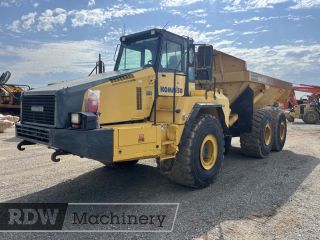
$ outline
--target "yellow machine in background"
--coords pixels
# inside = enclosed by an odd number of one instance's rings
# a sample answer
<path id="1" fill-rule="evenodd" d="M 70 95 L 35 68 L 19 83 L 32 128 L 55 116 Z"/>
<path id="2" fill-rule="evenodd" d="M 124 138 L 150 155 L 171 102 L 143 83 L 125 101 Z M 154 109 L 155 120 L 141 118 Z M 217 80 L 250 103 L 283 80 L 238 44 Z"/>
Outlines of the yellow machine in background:
<path id="1" fill-rule="evenodd" d="M 20 111 L 20 98 L 23 91 L 24 91 L 31 88 L 29 86 L 25 85 L 7 84 L 8 81 L 11 75 L 12 74 L 8 71 L 4 73 L 3 72 L 0 78 L 0 112 L 3 113 L 8 113 L 16 115 L 19 115 Z"/>
<path id="2" fill-rule="evenodd" d="M 286 116 L 289 122 L 294 122 L 295 119 L 301 119 L 307 124 L 315 124 L 319 122 L 320 120 L 320 105 L 319 98 L 313 102 L 311 103 L 301 104 L 294 106 L 291 110 L 286 113 Z"/>
<path id="3" fill-rule="evenodd" d="M 17 137 L 24 139 L 18 146 L 18 150 L 24 150 L 23 146 L 38 143 L 56 149 L 52 156 L 52 161 L 59 161 L 58 155 L 72 154 L 97 160 L 109 167 L 131 167 L 140 159 L 153 158 L 158 160 L 160 171 L 176 182 L 187 186 L 199 188 L 209 185 L 220 170 L 224 156 L 230 146 L 232 137 L 240 137 L 242 152 L 250 157 L 265 158 L 272 150 L 281 151 L 286 141 L 286 120 L 283 112 L 274 106 L 277 102 L 287 98 L 288 92 L 292 87 L 290 83 L 248 71 L 244 61 L 215 50 L 211 45 L 196 45 L 192 39 L 180 36 L 161 29 L 154 29 L 121 37 L 121 45 L 113 71 L 82 79 L 52 85 L 24 93 L 22 99 L 22 121 L 16 125 Z"/>

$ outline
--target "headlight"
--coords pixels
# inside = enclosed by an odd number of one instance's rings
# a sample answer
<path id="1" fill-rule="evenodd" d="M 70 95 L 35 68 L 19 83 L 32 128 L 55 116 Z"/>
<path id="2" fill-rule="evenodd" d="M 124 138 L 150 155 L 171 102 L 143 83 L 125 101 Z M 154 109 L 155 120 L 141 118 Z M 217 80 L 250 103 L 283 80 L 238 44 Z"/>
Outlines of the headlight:
<path id="1" fill-rule="evenodd" d="M 72 113 L 71 116 L 71 123 L 74 124 L 80 124 L 81 120 L 81 117 L 79 113 Z"/>
<path id="2" fill-rule="evenodd" d="M 89 112 L 80 112 L 76 113 L 71 113 L 71 126 L 73 129 L 90 130 L 98 128 L 100 128 L 100 126 L 98 122 L 98 117 L 95 113 Z"/>

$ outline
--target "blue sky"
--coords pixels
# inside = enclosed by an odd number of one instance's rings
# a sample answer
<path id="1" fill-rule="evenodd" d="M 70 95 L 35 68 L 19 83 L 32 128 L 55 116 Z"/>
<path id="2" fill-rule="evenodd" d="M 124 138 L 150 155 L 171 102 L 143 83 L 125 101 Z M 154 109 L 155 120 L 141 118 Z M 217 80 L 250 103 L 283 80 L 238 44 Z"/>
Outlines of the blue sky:
<path id="1" fill-rule="evenodd" d="M 145 30 L 154 27 L 161 27 L 165 25 L 168 30 L 194 38 L 197 42 L 213 44 L 215 48 L 246 60 L 251 70 L 273 76 L 296 83 L 320 84 L 320 0 L 208 0 L 143 0 L 133 1 L 116 0 L 112 1 L 94 0 L 73 1 L 51 0 L 0 0 L 0 71 L 11 70 L 13 83 L 27 83 L 33 86 L 38 86 L 57 81 L 73 79 L 87 75 L 94 66 L 98 53 L 101 53 L 108 69 L 112 69 L 113 63 L 113 54 L 119 38 L 122 34 L 124 24 L 127 33 Z"/>

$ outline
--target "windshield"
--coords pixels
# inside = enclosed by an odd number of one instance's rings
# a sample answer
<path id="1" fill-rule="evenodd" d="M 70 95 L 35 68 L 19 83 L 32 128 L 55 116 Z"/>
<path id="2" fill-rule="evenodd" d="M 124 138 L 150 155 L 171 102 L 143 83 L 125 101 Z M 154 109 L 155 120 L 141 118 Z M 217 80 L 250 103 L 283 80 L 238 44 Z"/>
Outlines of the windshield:
<path id="1" fill-rule="evenodd" d="M 118 60 L 119 62 L 116 67 L 115 70 L 128 70 L 146 66 L 151 65 L 155 65 L 157 47 L 158 45 L 158 38 L 150 38 L 148 39 L 141 40 L 134 42 L 126 43 L 122 43 L 120 51 Z"/>

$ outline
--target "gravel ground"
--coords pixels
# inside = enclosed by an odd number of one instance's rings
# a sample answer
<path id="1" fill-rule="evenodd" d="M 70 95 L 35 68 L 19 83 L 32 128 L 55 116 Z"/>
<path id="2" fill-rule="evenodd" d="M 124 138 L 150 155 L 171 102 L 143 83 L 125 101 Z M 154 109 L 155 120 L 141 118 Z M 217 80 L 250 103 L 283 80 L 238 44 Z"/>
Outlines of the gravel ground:
<path id="1" fill-rule="evenodd" d="M 225 157 L 223 169 L 221 173 L 214 184 L 202 190 L 193 190 L 173 184 L 165 177 L 159 174 L 152 159 L 143 161 L 133 170 L 112 170 L 104 168 L 99 162 L 72 156 L 64 156 L 59 164 L 51 162 L 50 155 L 52 151 L 42 146 L 28 146 L 24 152 L 19 152 L 16 148 L 18 141 L 14 136 L 14 128 L 8 129 L 5 134 L 0 134 L 0 202 L 176 202 L 180 204 L 174 231 L 170 233 L 30 233 L 0 233 L 1 239 L 116 239 L 130 238 L 137 239 L 143 238 L 156 239 L 319 239 L 320 233 L 320 150 L 319 146 L 320 138 L 320 125 L 306 125 L 301 122 L 288 125 L 288 134 L 287 143 L 283 151 L 279 153 L 273 153 L 266 159 L 262 160 L 250 159 L 239 154 L 239 139 L 233 139 L 233 147 L 229 155 Z"/>

